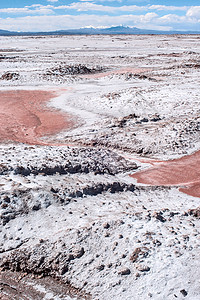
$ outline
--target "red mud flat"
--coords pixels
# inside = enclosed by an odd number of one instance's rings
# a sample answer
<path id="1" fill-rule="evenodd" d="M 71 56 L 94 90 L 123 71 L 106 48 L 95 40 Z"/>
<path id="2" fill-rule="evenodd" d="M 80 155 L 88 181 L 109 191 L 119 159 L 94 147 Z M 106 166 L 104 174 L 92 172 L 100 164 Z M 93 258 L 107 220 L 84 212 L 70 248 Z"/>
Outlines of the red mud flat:
<path id="1" fill-rule="evenodd" d="M 58 93 L 54 92 L 44 91 L 34 90 L 36 91 L 28 90 L 17 90 L 13 91 L 0 91 L 0 142 L 9 142 L 7 141 L 20 142 L 30 144 L 34 144 L 45 145 L 45 143 L 39 140 L 42 136 L 51 135 L 55 134 L 66 128 L 70 128 L 74 125 L 72 121 L 69 121 L 66 114 L 63 114 L 55 110 L 45 107 L 45 103 L 54 97 L 58 96 Z"/>
<path id="2" fill-rule="evenodd" d="M 170 161 L 163 162 L 149 169 L 136 173 L 130 176 L 136 179 L 138 183 L 151 184 L 149 185 L 179 186 L 184 186 L 179 189 L 180 191 L 192 196 L 196 197 L 200 197 L 200 151 L 198 151 L 191 155 L 185 156 L 179 159 L 175 159 Z"/>

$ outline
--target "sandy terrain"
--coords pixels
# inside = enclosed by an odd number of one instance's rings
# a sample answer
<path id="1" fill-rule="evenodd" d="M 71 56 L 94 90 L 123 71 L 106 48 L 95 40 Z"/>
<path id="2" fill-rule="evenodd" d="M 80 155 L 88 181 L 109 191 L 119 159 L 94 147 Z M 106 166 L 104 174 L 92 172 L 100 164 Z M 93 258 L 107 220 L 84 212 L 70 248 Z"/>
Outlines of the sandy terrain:
<path id="1" fill-rule="evenodd" d="M 1 207 L 0 222 L 0 299 L 84 299 L 105 300 L 181 299 L 198 300 L 200 295 L 200 242 L 199 238 L 200 224 L 200 151 L 200 110 L 199 101 L 200 87 L 199 83 L 200 55 L 199 36 L 135 36 L 0 37 L 1 46 L 0 53 L 0 203 Z"/>

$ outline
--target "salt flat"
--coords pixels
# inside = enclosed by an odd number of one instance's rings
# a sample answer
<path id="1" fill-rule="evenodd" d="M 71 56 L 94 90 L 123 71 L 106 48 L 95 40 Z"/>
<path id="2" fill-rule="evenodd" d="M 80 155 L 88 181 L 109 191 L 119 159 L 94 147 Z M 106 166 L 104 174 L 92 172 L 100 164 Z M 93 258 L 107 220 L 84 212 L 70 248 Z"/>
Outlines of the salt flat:
<path id="1" fill-rule="evenodd" d="M 150 36 L 91 36 L 0 37 L 0 104 L 0 143 L 1 228 L 0 232 L 1 299 L 128 299 L 132 300 L 149 299 L 199 299 L 200 257 L 199 228 L 200 168 L 199 164 L 200 118 L 199 94 L 200 50 L 198 35 Z"/>

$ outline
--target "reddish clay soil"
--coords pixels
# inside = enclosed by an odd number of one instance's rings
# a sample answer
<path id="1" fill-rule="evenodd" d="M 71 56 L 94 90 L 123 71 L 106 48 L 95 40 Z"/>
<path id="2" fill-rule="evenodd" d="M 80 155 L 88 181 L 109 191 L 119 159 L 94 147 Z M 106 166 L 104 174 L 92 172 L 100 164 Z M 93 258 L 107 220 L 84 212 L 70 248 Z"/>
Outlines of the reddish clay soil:
<path id="1" fill-rule="evenodd" d="M 0 91 L 0 142 L 9 142 L 7 141 L 20 142 L 30 144 L 37 144 L 44 145 L 45 143 L 39 140 L 42 136 L 51 135 L 55 134 L 66 128 L 71 128 L 74 124 L 70 121 L 66 114 L 63 114 L 55 110 L 46 107 L 44 104 L 52 98 L 57 96 L 56 92 L 43 91 L 19 90 L 13 91 Z"/>
<path id="2" fill-rule="evenodd" d="M 196 197 L 200 197 L 200 181 L 199 179 L 199 183 L 188 185 L 189 186 L 185 188 L 181 188 L 179 189 L 180 191 L 192 196 Z"/>
<path id="3" fill-rule="evenodd" d="M 149 185 L 180 186 L 185 186 L 180 188 L 180 191 L 186 193 L 191 196 L 200 197 L 200 151 L 198 151 L 191 155 L 185 156 L 179 159 L 175 159 L 170 161 L 159 163 L 155 166 L 149 169 L 131 175 L 131 177 L 136 178 L 138 183 L 151 184 Z"/>

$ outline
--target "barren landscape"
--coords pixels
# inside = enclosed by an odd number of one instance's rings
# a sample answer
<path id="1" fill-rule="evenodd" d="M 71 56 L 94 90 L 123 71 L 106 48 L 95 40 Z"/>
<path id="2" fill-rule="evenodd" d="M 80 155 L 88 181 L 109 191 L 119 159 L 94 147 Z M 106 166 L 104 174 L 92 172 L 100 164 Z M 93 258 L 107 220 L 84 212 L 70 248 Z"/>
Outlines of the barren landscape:
<path id="1" fill-rule="evenodd" d="M 147 300 L 181 299 L 196 300 L 200 297 L 200 149 L 200 35 L 195 35 L 98 35 L 94 36 L 30 36 L 0 37 L 0 154 L 0 199 L 1 203 L 0 230 L 0 299 L 42 299 Z"/>

